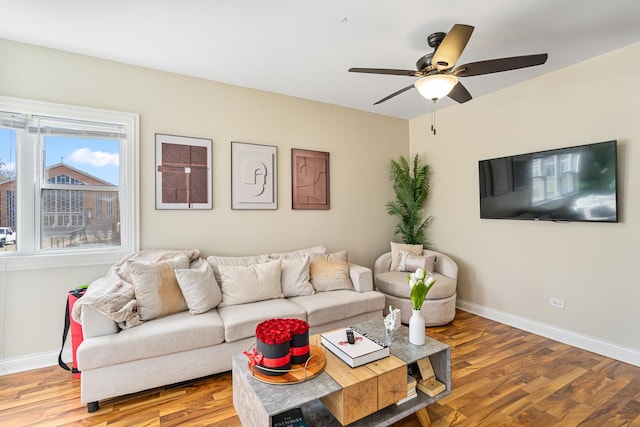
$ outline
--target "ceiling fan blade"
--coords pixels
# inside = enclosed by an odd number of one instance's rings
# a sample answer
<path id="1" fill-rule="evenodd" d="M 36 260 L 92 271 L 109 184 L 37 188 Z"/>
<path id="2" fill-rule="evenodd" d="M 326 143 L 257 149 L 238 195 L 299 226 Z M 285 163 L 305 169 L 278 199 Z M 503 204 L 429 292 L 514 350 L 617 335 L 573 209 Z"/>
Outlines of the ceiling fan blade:
<path id="1" fill-rule="evenodd" d="M 458 82 L 449 93 L 448 97 L 459 103 L 464 103 L 471 100 L 472 97 L 466 88 L 459 82 Z"/>
<path id="2" fill-rule="evenodd" d="M 445 70 L 454 66 L 467 44 L 475 27 L 461 24 L 455 24 L 439 45 L 432 58 L 431 64 L 439 70 Z"/>
<path id="3" fill-rule="evenodd" d="M 465 77 L 488 74 L 535 66 L 544 64 L 548 58 L 548 54 L 527 55 L 523 56 L 503 58 L 476 62 L 465 64 L 458 67 L 451 73 L 459 77 Z"/>
<path id="4" fill-rule="evenodd" d="M 414 85 L 412 84 L 391 94 L 384 98 L 374 103 L 373 105 L 377 105 L 390 99 L 400 94 L 405 92 L 414 87 Z"/>
<path id="5" fill-rule="evenodd" d="M 384 69 L 374 68 L 351 68 L 347 71 L 351 72 L 375 74 L 394 75 L 406 76 L 415 77 L 421 77 L 422 75 L 420 72 L 413 70 Z"/>

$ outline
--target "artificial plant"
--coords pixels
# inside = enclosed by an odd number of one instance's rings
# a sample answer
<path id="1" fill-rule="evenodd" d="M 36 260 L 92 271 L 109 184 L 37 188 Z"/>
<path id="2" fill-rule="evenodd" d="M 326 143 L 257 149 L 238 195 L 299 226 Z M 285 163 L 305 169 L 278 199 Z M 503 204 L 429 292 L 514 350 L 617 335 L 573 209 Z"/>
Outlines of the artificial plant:
<path id="1" fill-rule="evenodd" d="M 424 233 L 431 217 L 423 218 L 423 206 L 429 194 L 430 188 L 430 170 L 428 165 L 423 162 L 417 153 L 414 158 L 412 168 L 404 156 L 400 156 L 399 161 L 391 159 L 391 178 L 396 199 L 386 204 L 388 215 L 396 215 L 401 218 L 395 229 L 395 233 L 402 237 L 403 242 L 407 244 L 421 244 L 427 248 L 430 244 Z"/>

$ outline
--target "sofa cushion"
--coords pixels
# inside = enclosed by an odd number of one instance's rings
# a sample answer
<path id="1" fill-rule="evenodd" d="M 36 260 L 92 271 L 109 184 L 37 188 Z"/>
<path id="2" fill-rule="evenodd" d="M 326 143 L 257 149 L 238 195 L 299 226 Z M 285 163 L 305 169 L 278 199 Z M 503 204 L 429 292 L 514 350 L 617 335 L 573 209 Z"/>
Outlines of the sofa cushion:
<path id="1" fill-rule="evenodd" d="M 187 305 L 176 279 L 175 269 L 185 269 L 189 267 L 189 258 L 185 255 L 180 255 L 175 258 L 157 262 L 147 261 L 131 261 L 130 270 L 133 282 L 138 313 L 141 320 L 145 321 L 187 310 Z"/>
<path id="2" fill-rule="evenodd" d="M 390 242 L 391 248 L 391 264 L 390 271 L 398 271 L 398 265 L 400 261 L 400 251 L 404 250 L 413 255 L 423 255 L 423 246 L 418 244 L 405 244 L 393 242 Z"/>
<path id="3" fill-rule="evenodd" d="M 204 313 L 218 306 L 222 300 L 222 295 L 221 290 L 214 276 L 213 269 L 209 263 L 201 259 L 200 262 L 192 266 L 188 269 L 176 269 L 175 272 L 177 280 L 188 307 L 190 313 L 194 315 Z"/>
<path id="4" fill-rule="evenodd" d="M 312 326 L 321 325 L 343 319 L 346 319 L 360 314 L 373 312 L 384 309 L 385 299 L 383 294 L 374 291 L 360 292 L 345 290 L 337 290 L 332 292 L 317 293 L 312 296 L 304 296 L 289 298 L 290 301 L 302 307 L 307 314 L 307 322 Z"/>
<path id="5" fill-rule="evenodd" d="M 281 289 L 281 260 L 274 260 L 269 262 L 245 266 L 231 266 L 219 265 L 221 277 L 222 301 L 219 306 L 236 305 L 276 298 L 282 298 L 283 296 Z"/>
<path id="6" fill-rule="evenodd" d="M 375 281 L 377 290 L 386 294 L 404 298 L 410 298 L 410 288 L 407 277 L 409 273 L 392 271 L 376 274 Z M 436 281 L 426 297 L 427 300 L 436 300 L 449 297 L 456 293 L 457 280 L 444 276 L 438 273 L 433 274 Z"/>
<path id="7" fill-rule="evenodd" d="M 308 255 L 298 258 L 282 259 L 281 282 L 282 293 L 285 297 L 289 297 L 307 295 L 311 295 L 315 293 L 315 291 L 310 281 L 309 265 L 310 259 Z"/>
<path id="8" fill-rule="evenodd" d="M 256 256 L 244 256 L 236 257 L 214 256 L 209 256 L 207 260 L 211 265 L 213 267 L 216 280 L 221 285 L 221 279 L 219 269 L 219 265 L 232 266 L 248 266 L 253 264 L 264 263 L 269 262 L 269 257 L 266 255 L 258 255 Z"/>
<path id="9" fill-rule="evenodd" d="M 348 253 L 346 250 L 330 254 L 311 254 L 310 271 L 311 283 L 316 292 L 322 292 L 338 290 L 354 290 L 349 274 Z"/>
<path id="10" fill-rule="evenodd" d="M 225 341 L 231 342 L 254 336 L 256 327 L 260 322 L 273 318 L 295 318 L 306 320 L 306 313 L 302 307 L 286 299 L 273 299 L 239 305 L 219 307 L 217 310 L 224 324 Z"/>
<path id="11" fill-rule="evenodd" d="M 221 318 L 216 310 L 212 310 L 197 316 L 192 316 L 186 311 L 159 318 L 149 322 L 145 322 L 136 327 L 120 331 L 119 333 L 92 338 L 83 342 L 78 351 L 82 370 L 87 370 L 174 353 L 220 344 L 224 339 L 224 328 Z"/>

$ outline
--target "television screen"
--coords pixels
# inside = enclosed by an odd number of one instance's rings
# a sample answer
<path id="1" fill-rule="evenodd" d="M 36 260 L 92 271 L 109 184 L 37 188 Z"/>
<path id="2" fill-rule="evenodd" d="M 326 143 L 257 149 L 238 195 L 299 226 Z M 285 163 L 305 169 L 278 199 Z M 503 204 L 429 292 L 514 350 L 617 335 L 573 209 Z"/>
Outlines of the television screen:
<path id="1" fill-rule="evenodd" d="M 603 142 L 479 161 L 480 218 L 535 220 L 617 222 L 617 141 Z"/>

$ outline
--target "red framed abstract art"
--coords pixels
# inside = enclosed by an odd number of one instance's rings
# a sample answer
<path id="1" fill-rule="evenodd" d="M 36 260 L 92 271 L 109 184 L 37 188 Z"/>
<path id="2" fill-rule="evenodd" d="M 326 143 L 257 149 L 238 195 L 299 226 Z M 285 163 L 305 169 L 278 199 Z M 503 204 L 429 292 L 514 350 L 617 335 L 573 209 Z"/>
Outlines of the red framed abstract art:
<path id="1" fill-rule="evenodd" d="M 324 152 L 300 149 L 292 149 L 292 208 L 303 210 L 325 210 L 330 209 L 330 171 L 329 152 Z"/>

